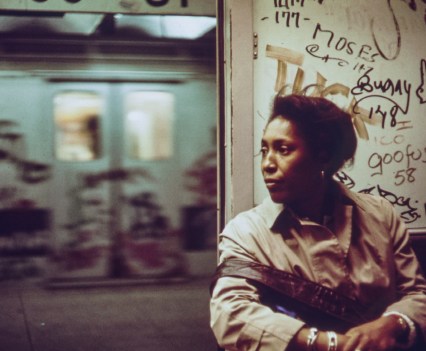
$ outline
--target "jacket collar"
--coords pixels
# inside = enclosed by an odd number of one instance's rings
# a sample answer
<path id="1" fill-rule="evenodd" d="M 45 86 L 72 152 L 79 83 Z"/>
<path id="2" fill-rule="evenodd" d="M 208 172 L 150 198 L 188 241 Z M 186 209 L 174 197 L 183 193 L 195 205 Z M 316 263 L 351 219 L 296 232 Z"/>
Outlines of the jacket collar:
<path id="1" fill-rule="evenodd" d="M 285 216 L 295 217 L 291 209 L 287 207 L 283 204 L 278 203 L 274 203 L 269 196 L 261 203 L 262 212 L 262 216 L 263 215 L 269 228 L 272 228 L 277 221 L 278 217 Z M 339 182 L 333 180 L 332 186 L 334 190 L 333 192 L 336 201 L 344 205 L 350 205 L 358 207 L 364 210 L 362 201 L 360 199 L 358 194 L 346 188 L 346 186 Z"/>

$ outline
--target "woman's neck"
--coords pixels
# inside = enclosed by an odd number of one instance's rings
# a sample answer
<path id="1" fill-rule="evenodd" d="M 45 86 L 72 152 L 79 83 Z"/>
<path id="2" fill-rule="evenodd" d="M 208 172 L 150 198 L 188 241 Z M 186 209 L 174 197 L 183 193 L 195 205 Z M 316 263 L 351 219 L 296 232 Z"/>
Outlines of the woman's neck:
<path id="1" fill-rule="evenodd" d="M 310 195 L 298 203 L 290 205 L 291 209 L 295 212 L 295 214 L 301 218 L 308 218 L 313 221 L 318 223 L 322 223 L 325 215 L 330 215 L 332 212 L 333 197 L 332 194 L 330 181 L 325 181 L 322 185 L 315 193 Z"/>

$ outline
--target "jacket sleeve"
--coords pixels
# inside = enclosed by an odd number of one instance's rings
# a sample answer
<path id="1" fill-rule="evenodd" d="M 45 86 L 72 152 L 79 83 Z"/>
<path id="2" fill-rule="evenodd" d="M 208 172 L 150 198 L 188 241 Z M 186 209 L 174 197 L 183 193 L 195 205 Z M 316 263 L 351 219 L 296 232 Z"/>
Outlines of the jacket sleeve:
<path id="1" fill-rule="evenodd" d="M 389 231 L 392 237 L 395 267 L 397 299 L 397 301 L 386 308 L 387 311 L 396 311 L 404 314 L 414 321 L 423 337 L 426 336 L 426 282 L 420 267 L 419 263 L 411 245 L 409 234 L 404 223 L 389 203 L 384 200 L 384 208 L 388 214 Z"/>
<path id="2" fill-rule="evenodd" d="M 228 350 L 247 350 L 284 351 L 293 337 L 304 325 L 302 321 L 295 319 L 284 314 L 275 312 L 260 303 L 257 289 L 244 279 L 231 277 L 223 277 L 218 280 L 213 290 L 210 302 L 211 326 L 219 345 Z M 255 260 L 253 253 L 250 249 L 250 237 L 244 236 L 244 240 L 239 236 L 237 231 L 230 231 L 230 225 L 220 237 L 219 249 L 221 262 L 229 258 L 237 258 L 249 260 Z"/>

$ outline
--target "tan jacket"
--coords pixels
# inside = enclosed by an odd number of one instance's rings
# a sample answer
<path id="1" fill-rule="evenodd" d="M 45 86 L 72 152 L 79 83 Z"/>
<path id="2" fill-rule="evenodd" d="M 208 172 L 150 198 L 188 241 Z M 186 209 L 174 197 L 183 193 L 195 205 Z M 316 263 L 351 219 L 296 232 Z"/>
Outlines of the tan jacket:
<path id="1" fill-rule="evenodd" d="M 241 213 L 228 223 L 220 237 L 219 247 L 220 263 L 229 258 L 238 258 L 254 261 L 296 274 L 339 291 L 377 310 L 378 315 L 387 310 L 398 311 L 405 314 L 418 324 L 426 336 L 426 282 L 420 271 L 418 263 L 409 243 L 409 237 L 404 225 L 390 204 L 382 198 L 350 192 L 340 184 L 335 184 L 338 188 L 333 215 L 322 226 L 307 219 L 299 219 L 281 204 L 275 204 L 268 198 L 260 205 L 251 210 Z M 229 350 L 244 350 L 283 351 L 297 331 L 305 324 L 301 321 L 273 311 L 260 303 L 257 289 L 241 278 L 224 277 L 219 280 L 213 292 L 210 305 L 211 317 L 211 326 L 219 344 Z"/>

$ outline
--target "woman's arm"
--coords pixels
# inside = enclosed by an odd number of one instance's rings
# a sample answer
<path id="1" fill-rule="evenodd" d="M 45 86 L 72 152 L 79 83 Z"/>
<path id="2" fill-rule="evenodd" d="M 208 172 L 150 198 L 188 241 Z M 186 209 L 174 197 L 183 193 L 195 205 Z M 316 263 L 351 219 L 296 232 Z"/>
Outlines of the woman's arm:
<path id="1" fill-rule="evenodd" d="M 219 345 L 229 350 L 237 350 L 241 351 L 248 350 L 282 351 L 286 350 L 289 343 L 297 332 L 304 326 L 304 322 L 281 313 L 275 312 L 268 307 L 260 303 L 257 289 L 243 278 L 223 277 L 218 280 L 212 293 L 212 297 L 210 301 L 211 323 L 211 327 Z"/>
<path id="2" fill-rule="evenodd" d="M 383 200 L 384 204 L 384 209 L 387 209 L 388 214 L 389 232 L 392 237 L 393 247 L 393 253 L 395 268 L 395 281 L 398 300 L 386 308 L 386 312 L 395 312 L 400 313 L 409 318 L 410 323 L 409 327 L 409 343 L 412 343 L 417 336 L 423 343 L 426 332 L 426 281 L 416 256 L 412 248 L 409 234 L 404 223 L 395 211 L 395 210 L 387 201 Z M 394 319 L 399 316 L 393 315 Z"/>

